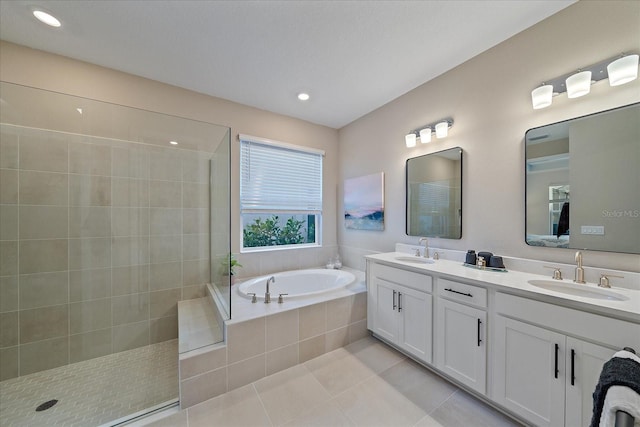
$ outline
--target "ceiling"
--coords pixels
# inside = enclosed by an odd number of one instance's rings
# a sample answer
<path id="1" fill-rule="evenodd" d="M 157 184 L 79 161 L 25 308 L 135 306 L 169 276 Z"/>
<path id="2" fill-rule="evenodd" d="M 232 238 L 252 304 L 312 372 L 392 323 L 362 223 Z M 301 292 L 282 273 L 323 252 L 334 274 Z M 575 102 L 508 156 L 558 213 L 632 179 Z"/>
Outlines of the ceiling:
<path id="1" fill-rule="evenodd" d="M 531 26 L 571 4 L 576 0 L 386 1 L 259 1 L 71 0 L 2 0 L 0 4 L 0 39 L 130 73 L 195 91 L 334 128 L 340 128 Z M 40 7 L 56 16 L 63 24 L 57 29 L 45 26 L 32 17 L 31 9 Z M 297 100 L 298 92 L 308 92 L 312 98 L 304 102 Z"/>

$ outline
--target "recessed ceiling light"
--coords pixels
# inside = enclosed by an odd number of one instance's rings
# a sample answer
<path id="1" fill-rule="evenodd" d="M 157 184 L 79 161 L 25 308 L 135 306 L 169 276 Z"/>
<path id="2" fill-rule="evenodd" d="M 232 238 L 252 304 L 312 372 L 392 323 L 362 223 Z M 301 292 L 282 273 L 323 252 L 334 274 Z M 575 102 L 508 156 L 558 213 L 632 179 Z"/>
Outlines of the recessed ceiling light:
<path id="1" fill-rule="evenodd" d="M 50 14 L 41 10 L 34 10 L 33 15 L 40 21 L 50 26 L 55 27 L 59 27 L 61 26 L 61 22 L 56 18 Z"/>
<path id="2" fill-rule="evenodd" d="M 309 94 L 303 92 L 298 94 L 298 99 L 302 101 L 305 101 L 309 99 L 310 98 Z"/>
<path id="3" fill-rule="evenodd" d="M 83 109 L 79 107 L 80 108 L 76 108 L 76 110 L 79 114 L 83 114 Z"/>
<path id="4" fill-rule="evenodd" d="M 178 142 L 176 141 L 170 141 L 170 144 L 173 145 L 178 145 Z"/>

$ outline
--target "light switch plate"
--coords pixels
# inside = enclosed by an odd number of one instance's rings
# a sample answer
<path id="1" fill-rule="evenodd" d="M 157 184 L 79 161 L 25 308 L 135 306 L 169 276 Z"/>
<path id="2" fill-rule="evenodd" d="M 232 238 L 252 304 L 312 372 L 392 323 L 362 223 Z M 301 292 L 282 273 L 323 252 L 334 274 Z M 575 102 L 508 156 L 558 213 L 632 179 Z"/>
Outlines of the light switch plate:
<path id="1" fill-rule="evenodd" d="M 604 230 L 604 226 L 581 226 L 581 234 L 584 235 L 603 235 L 605 234 Z"/>

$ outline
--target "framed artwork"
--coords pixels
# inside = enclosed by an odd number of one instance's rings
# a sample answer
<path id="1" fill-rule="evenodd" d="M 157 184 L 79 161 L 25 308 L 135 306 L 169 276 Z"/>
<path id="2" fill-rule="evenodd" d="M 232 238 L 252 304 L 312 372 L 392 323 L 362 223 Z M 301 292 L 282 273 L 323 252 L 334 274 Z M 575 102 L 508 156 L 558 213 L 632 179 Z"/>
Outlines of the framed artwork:
<path id="1" fill-rule="evenodd" d="M 344 205 L 345 225 L 346 229 L 368 230 L 380 231 L 384 230 L 384 172 L 348 179 L 344 181 Z"/>

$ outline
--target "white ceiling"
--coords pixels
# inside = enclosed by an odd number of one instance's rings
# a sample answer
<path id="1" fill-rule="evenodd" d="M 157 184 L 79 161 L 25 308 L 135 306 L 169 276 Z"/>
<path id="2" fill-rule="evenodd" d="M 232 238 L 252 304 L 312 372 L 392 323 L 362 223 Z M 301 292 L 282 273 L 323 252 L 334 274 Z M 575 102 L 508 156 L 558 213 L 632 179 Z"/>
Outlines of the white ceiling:
<path id="1" fill-rule="evenodd" d="M 108 67 L 229 100 L 336 128 L 340 128 L 568 6 L 576 0 L 388 1 L 258 1 L 70 0 L 1 0 L 0 5 L 0 39 Z M 59 30 L 48 27 L 33 19 L 31 9 L 38 6 L 54 14 L 64 24 Z M 305 102 L 297 101 L 296 94 L 301 91 L 309 92 L 311 99 Z"/>

